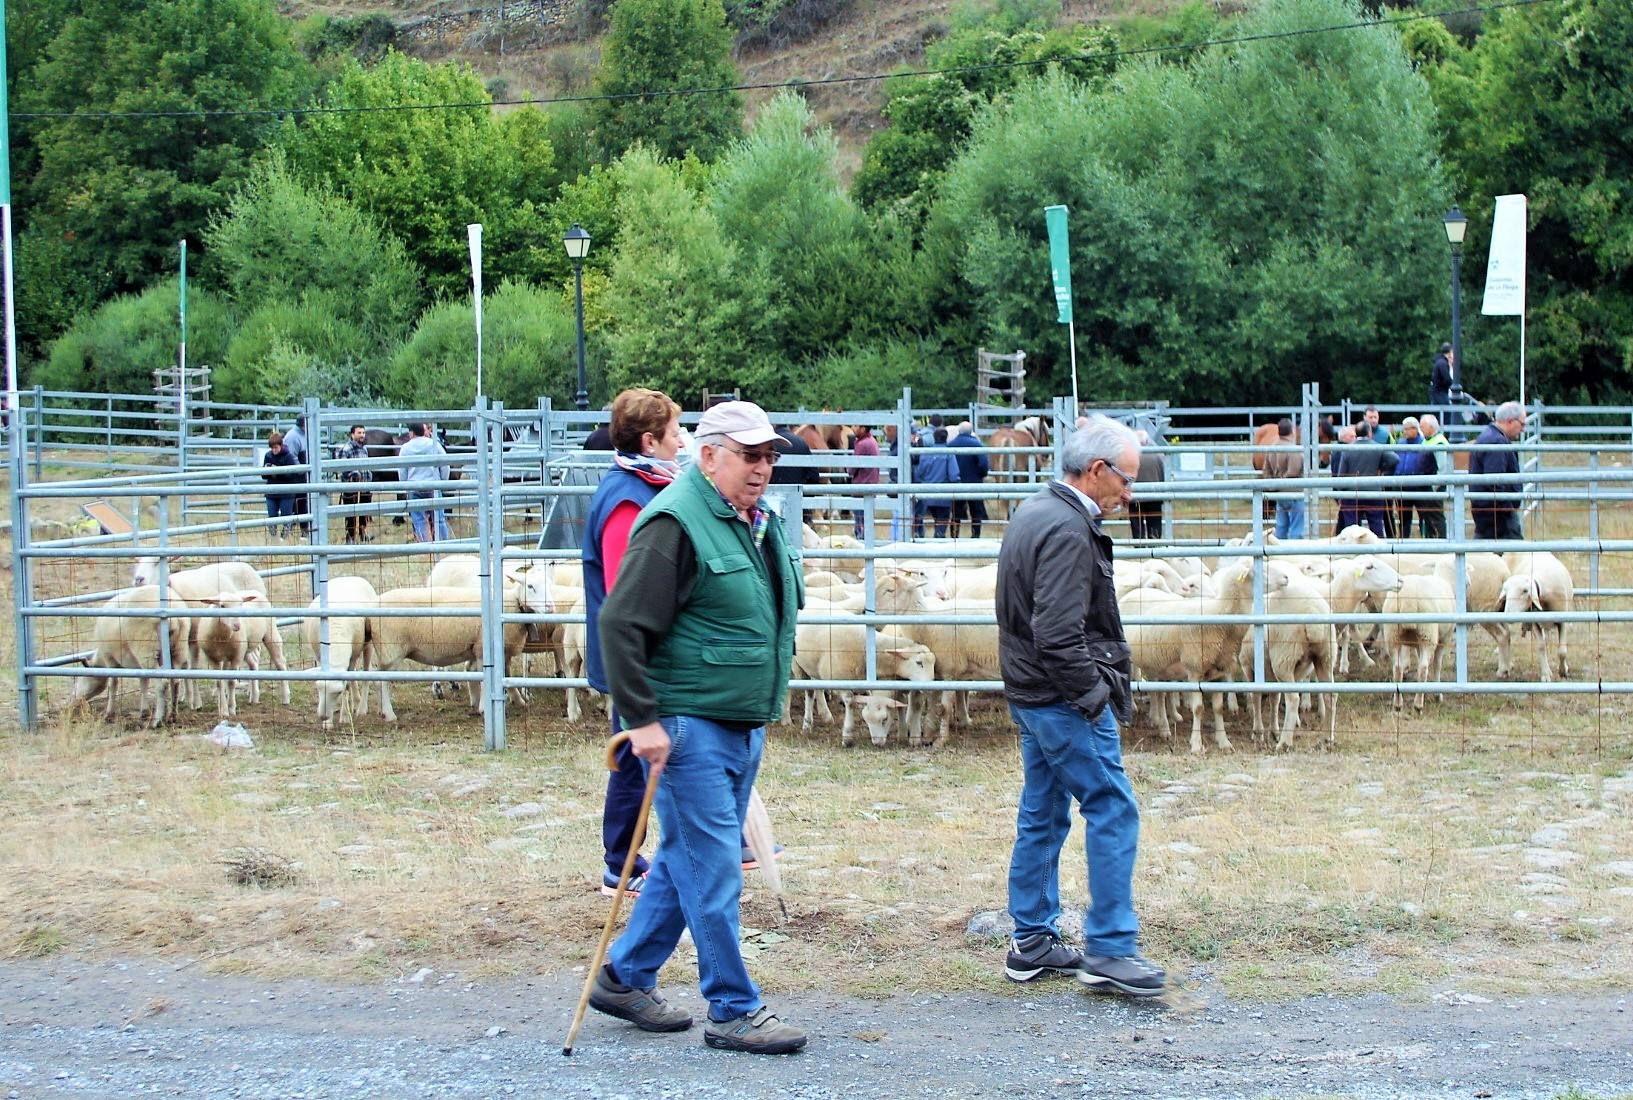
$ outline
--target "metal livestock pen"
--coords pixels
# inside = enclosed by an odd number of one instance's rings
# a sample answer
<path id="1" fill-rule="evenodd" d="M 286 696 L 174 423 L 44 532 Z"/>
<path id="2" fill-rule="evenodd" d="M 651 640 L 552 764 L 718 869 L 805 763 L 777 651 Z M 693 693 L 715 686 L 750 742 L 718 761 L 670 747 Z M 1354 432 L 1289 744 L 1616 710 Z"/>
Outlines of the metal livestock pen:
<path id="1" fill-rule="evenodd" d="M 268 582 L 272 607 L 259 613 L 285 626 L 315 617 L 320 635 L 308 668 L 222 671 L 169 668 L 167 646 L 156 675 L 177 679 L 470 683 L 481 692 L 485 746 L 504 748 L 510 689 L 583 687 L 578 676 L 517 674 L 506 667 L 505 627 L 548 631 L 583 619 L 566 607 L 506 607 L 505 573 L 533 562 L 577 561 L 582 510 L 605 460 L 581 449 L 584 436 L 608 414 L 554 409 L 548 401 L 518 411 L 484 400 L 470 410 L 401 410 L 217 405 L 188 408 L 186 418 L 151 397 L 33 392 L 8 430 L 14 606 L 20 715 L 26 729 L 39 723 L 45 686 L 68 676 L 141 677 L 149 670 L 96 667 L 87 640 L 96 619 L 112 615 L 157 618 L 162 638 L 178 624 L 218 612 L 174 604 L 141 612 L 100 606 L 131 583 L 124 564 L 156 555 L 163 587 L 176 554 L 203 561 L 248 560 Z M 1130 623 L 1244 625 L 1251 629 L 1252 660 L 1239 681 L 1146 681 L 1144 691 L 1383 694 L 1397 691 L 1394 680 L 1279 682 L 1266 675 L 1265 627 L 1334 621 L 1335 617 L 1274 614 L 1266 609 L 1266 563 L 1291 554 L 1348 554 L 1354 549 L 1275 546 L 1258 520 L 1268 499 L 1302 496 L 1314 519 L 1336 500 L 1380 496 L 1445 502 L 1449 539 L 1396 541 L 1384 551 L 1453 554 L 1458 581 L 1455 626 L 1454 677 L 1437 688 L 1456 693 L 1627 694 L 1621 654 L 1602 654 L 1591 678 L 1549 682 L 1482 678 L 1470 667 L 1468 627 L 1485 622 L 1611 625 L 1618 640 L 1633 612 L 1614 604 L 1633 595 L 1633 533 L 1620 520 L 1633 496 L 1633 409 L 1532 407 L 1532 431 L 1521 443 L 1531 537 L 1513 544 L 1470 539 L 1469 502 L 1490 479 L 1467 475 L 1335 481 L 1323 474 L 1276 482 L 1252 477 L 1253 430 L 1265 420 L 1287 415 L 1301 426 L 1306 470 L 1319 469 L 1318 418 L 1352 415 L 1351 404 L 1323 405 L 1311 384 L 1297 406 L 1229 409 L 1152 406 L 1103 410 L 1159 423 L 1172 480 L 1140 486 L 1140 493 L 1166 503 L 1162 539 L 1119 540 L 1118 558 L 1252 558 L 1254 574 L 1252 610 L 1236 616 L 1133 616 Z M 992 548 L 911 536 L 915 497 L 1021 500 L 1052 474 L 1074 411 L 1063 398 L 1035 409 L 915 409 L 908 390 L 893 410 L 773 414 L 778 425 L 865 423 L 891 429 L 903 445 L 873 460 L 835 451 L 787 460 L 787 467 L 815 467 L 825 478 L 818 486 L 774 485 L 780 512 L 814 519 L 819 511 L 862 511 L 862 545 L 808 546 L 807 562 L 860 562 L 866 605 L 860 616 L 803 614 L 802 623 L 991 625 L 992 614 L 882 614 L 875 609 L 875 561 L 992 560 Z M 328 581 L 338 570 L 367 571 L 391 587 L 417 587 L 433 560 L 451 552 L 476 555 L 481 649 L 469 668 L 332 669 L 327 626 L 337 618 L 470 619 L 473 610 L 422 603 L 366 611 L 327 605 Z M 324 446 L 351 425 L 432 421 L 447 432 L 449 477 L 415 482 L 455 515 L 453 537 L 428 543 L 335 542 L 330 525 L 371 516 L 379 524 L 402 509 L 395 501 L 343 496 L 385 484 L 332 479 L 414 466 L 397 457 L 336 461 Z M 989 426 L 1030 416 L 1052 425 L 1048 444 L 1013 451 L 1021 471 L 1004 483 L 922 486 L 913 483 L 914 427 L 930 411 Z M 1469 553 L 1551 551 L 1586 565 L 1577 597 L 1593 607 L 1529 615 L 1469 610 L 1463 597 Z M 307 479 L 289 490 L 308 498 L 310 533 L 294 544 L 270 536 L 280 522 L 254 513 L 267 494 L 256 466 L 259 437 L 304 413 L 311 446 L 309 463 L 284 469 Z M 864 678 L 795 682 L 795 689 L 998 690 L 996 680 L 947 680 L 910 684 L 879 679 L 871 629 Z M 133 531 L 89 534 L 61 517 L 92 501 L 124 501 Z M 891 480 L 879 485 L 850 485 L 842 470 L 875 465 Z M 1366 624 L 1426 620 L 1372 613 Z M 896 536 L 915 545 L 881 549 Z"/>

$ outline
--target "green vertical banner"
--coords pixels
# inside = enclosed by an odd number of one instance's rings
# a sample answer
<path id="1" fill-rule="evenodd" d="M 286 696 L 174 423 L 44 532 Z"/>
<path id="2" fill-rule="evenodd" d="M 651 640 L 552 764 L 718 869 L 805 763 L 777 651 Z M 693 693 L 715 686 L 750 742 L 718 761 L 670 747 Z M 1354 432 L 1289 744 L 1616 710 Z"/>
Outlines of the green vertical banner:
<path id="1" fill-rule="evenodd" d="M 1072 295 L 1067 220 L 1067 207 L 1060 205 L 1045 207 L 1045 213 L 1049 244 L 1052 281 L 1056 300 L 1059 324 L 1071 324 L 1073 320 Z"/>

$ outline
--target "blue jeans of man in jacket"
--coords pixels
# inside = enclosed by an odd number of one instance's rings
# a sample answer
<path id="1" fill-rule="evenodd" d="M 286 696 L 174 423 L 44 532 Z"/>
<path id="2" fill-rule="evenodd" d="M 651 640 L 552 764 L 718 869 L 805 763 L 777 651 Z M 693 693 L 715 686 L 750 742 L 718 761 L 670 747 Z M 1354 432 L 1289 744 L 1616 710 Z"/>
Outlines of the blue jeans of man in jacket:
<path id="1" fill-rule="evenodd" d="M 1278 539 L 1301 539 L 1305 536 L 1306 522 L 1306 502 L 1302 499 L 1295 500 L 1276 500 L 1275 505 L 1275 534 Z"/>
<path id="2" fill-rule="evenodd" d="M 710 1003 L 710 1017 L 720 1022 L 753 1013 L 762 1006 L 760 991 L 748 973 L 739 948 L 739 914 L 742 885 L 741 844 L 743 823 L 764 746 L 764 726 L 742 733 L 703 718 L 669 717 L 660 719 L 672 743 L 654 802 L 662 830 L 646 883 L 635 903 L 626 930 L 609 949 L 608 960 L 619 983 L 639 988 L 656 986 L 658 971 L 673 953 L 683 930 L 690 929 L 697 953 L 701 994 Z"/>
<path id="3" fill-rule="evenodd" d="M 1085 954 L 1121 957 L 1135 955 L 1138 924 L 1132 902 L 1132 880 L 1139 829 L 1139 813 L 1130 782 L 1122 766 L 1118 725 L 1109 705 L 1091 721 L 1073 707 L 1062 703 L 1043 707 L 1009 706 L 1019 730 L 1024 779 L 1017 819 L 1017 833 L 1009 875 L 1009 907 L 1017 940 L 1042 931 L 1058 936 L 1060 851 L 1069 833 L 1071 804 L 1075 799 L 1085 822 L 1087 871 L 1091 903 L 1084 917 Z"/>

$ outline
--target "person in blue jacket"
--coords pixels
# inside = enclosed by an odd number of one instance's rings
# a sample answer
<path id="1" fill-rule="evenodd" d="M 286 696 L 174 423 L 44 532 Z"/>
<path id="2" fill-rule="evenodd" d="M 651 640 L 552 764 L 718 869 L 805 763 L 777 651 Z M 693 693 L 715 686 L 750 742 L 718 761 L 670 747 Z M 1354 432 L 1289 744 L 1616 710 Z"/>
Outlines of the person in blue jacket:
<path id="1" fill-rule="evenodd" d="M 921 455 L 915 477 L 917 482 L 922 485 L 957 484 L 960 480 L 957 456 L 947 449 L 947 431 L 943 426 L 934 430 L 933 443 Z M 952 497 L 919 497 L 923 503 L 925 512 L 934 524 L 934 537 L 941 538 L 946 537 L 952 513 Z"/>

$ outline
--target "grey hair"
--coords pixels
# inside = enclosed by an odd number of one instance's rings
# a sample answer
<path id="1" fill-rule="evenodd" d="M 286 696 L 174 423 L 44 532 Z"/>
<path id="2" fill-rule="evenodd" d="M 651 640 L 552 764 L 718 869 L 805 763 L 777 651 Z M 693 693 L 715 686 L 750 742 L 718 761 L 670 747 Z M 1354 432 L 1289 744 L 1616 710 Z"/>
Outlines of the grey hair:
<path id="1" fill-rule="evenodd" d="M 1101 414 L 1096 414 L 1087 418 L 1087 425 L 1068 436 L 1062 449 L 1061 466 L 1064 474 L 1075 476 L 1084 473 L 1096 461 L 1102 461 L 1115 466 L 1132 447 L 1137 453 L 1139 446 L 1138 439 L 1130 428 Z"/>
<path id="2" fill-rule="evenodd" d="M 1440 423 L 1437 417 L 1432 414 L 1426 414 L 1419 418 L 1420 428 L 1427 434 L 1434 434 L 1440 429 Z M 1433 425 L 1434 431 L 1429 431 L 1428 426 Z"/>
<path id="3" fill-rule="evenodd" d="M 1525 412 L 1524 407 L 1517 401 L 1510 400 L 1502 403 L 1497 409 L 1493 417 L 1493 421 L 1518 420 L 1524 419 Z"/>
<path id="4" fill-rule="evenodd" d="M 711 433 L 706 435 L 694 436 L 694 444 L 700 447 L 704 446 L 721 447 L 725 446 L 728 438 L 724 433 Z"/>

